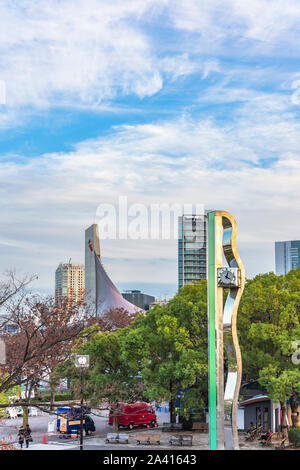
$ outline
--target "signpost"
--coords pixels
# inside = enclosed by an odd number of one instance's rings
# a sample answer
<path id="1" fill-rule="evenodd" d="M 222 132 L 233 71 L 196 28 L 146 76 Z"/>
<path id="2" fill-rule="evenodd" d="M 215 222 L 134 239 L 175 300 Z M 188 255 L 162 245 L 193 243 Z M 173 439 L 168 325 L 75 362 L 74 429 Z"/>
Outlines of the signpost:
<path id="1" fill-rule="evenodd" d="M 76 355 L 75 358 L 75 367 L 80 368 L 81 378 L 81 397 L 80 404 L 81 408 L 80 419 L 80 450 L 83 450 L 83 411 L 84 389 L 84 370 L 89 367 L 89 355 Z"/>

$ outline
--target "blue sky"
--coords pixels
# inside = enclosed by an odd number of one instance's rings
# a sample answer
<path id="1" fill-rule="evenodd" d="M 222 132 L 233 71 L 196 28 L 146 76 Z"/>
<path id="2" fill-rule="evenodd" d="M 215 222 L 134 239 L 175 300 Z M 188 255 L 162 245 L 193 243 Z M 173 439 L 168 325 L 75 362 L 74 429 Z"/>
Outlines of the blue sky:
<path id="1" fill-rule="evenodd" d="M 274 269 L 274 240 L 300 239 L 299 194 L 300 160 L 300 75 L 299 40 L 300 3 L 296 0 L 142 0 L 35 1 L 18 0 L 11 2 L 0 2 L 2 25 L 0 36 L 0 167 L 1 215 L 0 250 L 2 271 L 13 266 L 22 271 L 40 274 L 35 287 L 45 290 L 53 290 L 55 268 L 60 261 L 84 262 L 84 229 L 94 221 L 98 204 L 116 202 L 119 195 L 127 195 L 130 201 L 141 203 L 202 203 L 207 208 L 229 210 L 238 221 L 240 249 L 248 276 Z M 110 275 L 120 287 L 149 286 L 149 293 L 173 295 L 177 284 L 177 256 L 176 241 L 133 241 L 105 240 L 102 244 L 103 259 Z"/>

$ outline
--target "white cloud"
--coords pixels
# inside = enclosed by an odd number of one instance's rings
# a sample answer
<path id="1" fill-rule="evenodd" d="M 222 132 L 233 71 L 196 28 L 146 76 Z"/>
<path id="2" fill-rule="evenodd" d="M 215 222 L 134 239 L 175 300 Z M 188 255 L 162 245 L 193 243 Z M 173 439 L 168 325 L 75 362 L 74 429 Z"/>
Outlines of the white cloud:
<path id="1" fill-rule="evenodd" d="M 208 208 L 230 210 L 239 222 L 239 241 L 248 274 L 273 269 L 273 241 L 280 239 L 299 238 L 300 222 L 300 151 L 299 140 L 300 124 L 288 113 L 273 114 L 272 107 L 251 107 L 246 103 L 245 108 L 233 122 L 221 125 L 213 121 L 182 116 L 178 120 L 114 128 L 108 136 L 82 142 L 75 147 L 73 152 L 49 154 L 27 160 L 15 158 L 0 164 L 2 207 L 2 217 L 6 222 L 2 229 L 1 252 L 3 266 L 21 265 L 28 271 L 41 272 L 41 287 L 51 284 L 57 262 L 70 257 L 75 261 L 83 261 L 84 228 L 94 221 L 98 203 L 117 203 L 118 195 L 127 195 L 130 203 L 202 203 Z M 155 254 L 163 264 L 163 258 L 171 260 L 177 257 L 176 243 L 154 241 L 124 242 L 106 240 L 104 244 L 103 258 L 119 258 L 120 267 L 107 265 L 111 269 L 115 280 L 121 282 L 137 280 L 133 265 L 125 259 L 144 259 L 146 273 Z M 165 282 L 165 275 L 157 271 L 156 281 Z M 170 281 L 176 282 L 176 272 L 171 272 Z M 276 95 L 267 98 L 276 102 Z M 263 104 L 267 97 L 262 96 Z"/>
<path id="2" fill-rule="evenodd" d="M 208 78 L 208 77 L 211 73 L 212 72 L 218 72 L 220 71 L 220 67 L 219 63 L 216 59 L 212 60 L 214 59 L 207 61 L 204 64 L 203 70 L 202 79 Z"/>
<path id="3" fill-rule="evenodd" d="M 117 201 L 118 195 L 128 195 L 130 201 L 150 204 L 156 202 L 199 202 L 210 208 L 228 209 L 239 220 L 239 242 L 249 274 L 273 268 L 273 242 L 277 239 L 299 238 L 300 126 L 295 106 L 300 104 L 299 75 L 275 69 L 270 66 L 255 68 L 249 64 L 236 66 L 235 57 L 262 57 L 273 51 L 288 57 L 298 53 L 300 4 L 295 0 L 280 1 L 274 0 L 212 0 L 205 2 L 194 0 L 116 0 L 110 3 L 105 0 L 35 2 L 24 0 L 0 3 L 2 27 L 0 31 L 0 83 L 5 83 L 7 114 L 0 114 L 0 128 L 5 128 L 21 119 L 23 107 L 39 108 L 57 106 L 93 108 L 118 104 L 116 97 L 133 94 L 141 98 L 156 94 L 166 83 L 197 72 L 202 80 L 202 91 L 189 108 L 205 106 L 205 118 L 175 110 L 180 115 L 179 119 L 115 127 L 107 136 L 78 143 L 72 152 L 47 154 L 25 160 L 22 156 L 7 156 L 0 164 L 0 189 L 3 226 L 0 241 L 2 267 L 20 266 L 27 271 L 41 273 L 40 286 L 45 287 L 52 283 L 57 262 L 70 258 L 83 262 L 83 230 L 93 221 L 98 203 Z M 115 263 L 110 265 L 115 281 L 130 281 L 142 276 L 142 262 L 149 279 L 153 279 L 153 252 L 170 266 L 177 255 L 176 243 L 164 244 L 156 241 L 133 243 L 106 241 L 104 257 L 120 259 L 119 269 Z M 235 102 L 223 120 L 216 119 L 210 105 L 222 105 Z M 163 282 L 168 271 L 158 269 L 155 280 Z M 136 271 L 128 259 L 140 261 Z M 170 281 L 176 282 L 177 272 L 171 271 Z M 171 30 L 170 39 L 164 32 L 165 27 Z"/>
<path id="4" fill-rule="evenodd" d="M 26 1 L 0 4 L 1 25 L 0 40 L 1 63 L 0 68 L 0 79 L 6 83 L 8 106 L 38 106 L 69 105 L 74 106 L 82 104 L 97 105 L 104 99 L 108 99 L 117 95 L 134 93 L 141 97 L 154 94 L 162 88 L 162 79 L 158 64 L 151 43 L 137 23 L 147 14 L 148 19 L 164 6 L 164 1 L 152 0 L 137 2 L 129 0 L 115 1 L 110 3 L 104 0 L 87 0 L 83 2 L 76 0 L 72 2 L 55 0 L 49 3 L 41 2 Z"/>
<path id="5" fill-rule="evenodd" d="M 253 39 L 268 47 L 275 46 L 278 53 L 283 49 L 285 54 L 295 54 L 293 45 L 299 36 L 297 27 L 300 17 L 300 4 L 294 0 L 283 2 L 276 0 L 212 0 L 208 2 L 172 0 L 116 0 L 110 3 L 105 0 L 91 0 L 81 1 L 53 0 L 51 3 L 24 0 L 13 2 L 0 2 L 1 29 L 0 34 L 0 81 L 6 86 L 6 101 L 8 108 L 14 107 L 85 106 L 97 108 L 120 95 L 135 94 L 141 98 L 155 94 L 164 87 L 164 79 L 171 80 L 200 71 L 205 79 L 213 71 L 219 71 L 220 66 L 216 54 L 228 56 L 228 50 L 233 56 L 237 51 L 244 56 L 258 53 L 258 45 L 249 44 L 248 39 Z M 175 43 L 163 33 L 166 26 L 172 29 L 177 38 Z M 155 33 L 145 26 L 156 26 Z"/>
<path id="6" fill-rule="evenodd" d="M 172 0 L 169 5 L 169 14 L 176 28 L 193 34 L 200 33 L 198 42 L 194 37 L 187 41 L 194 50 L 206 51 L 208 46 L 211 52 L 217 50 L 226 56 L 230 55 L 228 49 L 231 43 L 231 55 L 239 50 L 241 54 L 252 55 L 269 51 L 276 46 L 276 53 L 293 56 L 296 52 L 294 46 L 299 39 L 299 31 L 298 27 L 300 16 L 300 6 L 298 0 L 245 0 L 211 0 L 207 2 L 201 2 L 197 0 L 187 0 L 183 2 L 179 0 Z M 249 41 L 257 42 L 249 45 Z M 292 47 L 287 51 L 287 45 Z"/>

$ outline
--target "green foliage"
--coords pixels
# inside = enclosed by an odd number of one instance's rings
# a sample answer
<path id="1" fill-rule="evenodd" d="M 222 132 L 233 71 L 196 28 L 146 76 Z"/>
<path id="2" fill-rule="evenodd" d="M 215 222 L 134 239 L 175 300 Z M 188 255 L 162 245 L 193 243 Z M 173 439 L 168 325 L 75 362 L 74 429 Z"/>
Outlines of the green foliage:
<path id="1" fill-rule="evenodd" d="M 90 355 L 90 366 L 86 373 L 87 393 L 93 404 L 103 400 L 113 403 L 121 401 L 135 401 L 142 397 L 142 381 L 137 368 L 125 361 L 122 355 L 122 342 L 123 338 L 127 333 L 127 327 L 114 332 L 95 332 L 90 336 L 90 340 L 79 345 L 78 353 Z"/>
<path id="2" fill-rule="evenodd" d="M 72 393 L 55 393 L 55 400 L 56 402 L 73 400 L 74 398 L 74 394 Z M 49 394 L 44 394 L 46 395 L 42 395 L 36 399 L 31 399 L 31 401 L 46 401 L 46 402 L 51 400 L 51 395 Z"/>
<path id="3" fill-rule="evenodd" d="M 130 326 L 110 333 L 103 333 L 93 327 L 79 340 L 74 352 L 90 354 L 90 369 L 86 372 L 87 394 L 94 401 L 106 400 L 111 402 L 124 401 L 133 401 L 139 398 L 161 401 L 166 400 L 174 405 L 178 389 L 185 390 L 183 400 L 185 409 L 200 409 L 207 406 L 208 381 L 207 332 L 207 288 L 205 280 L 200 283 L 183 287 L 173 299 L 165 307 L 157 306 L 143 315 L 139 315 Z M 286 276 L 277 276 L 272 273 L 260 275 L 247 282 L 238 313 L 238 333 L 242 353 L 244 380 L 258 380 L 272 398 L 284 401 L 295 395 L 299 396 L 299 366 L 292 363 L 293 342 L 300 339 L 300 269 L 289 272 Z M 79 374 L 71 360 L 59 366 L 58 375 L 71 378 L 73 386 L 78 393 Z"/>
<path id="4" fill-rule="evenodd" d="M 8 404 L 10 401 L 10 397 L 15 397 L 19 398 L 21 395 L 21 387 L 19 386 L 15 386 L 8 390 L 0 393 L 0 403 L 3 404 Z M 7 409 L 5 408 L 0 408 L 0 418 L 2 418 L 8 416 Z"/>
<path id="5" fill-rule="evenodd" d="M 200 283 L 183 287 L 173 299 L 164 307 L 158 306 L 148 312 L 145 316 L 141 315 L 135 320 L 122 340 L 123 358 L 130 364 L 140 370 L 145 386 L 145 393 L 149 400 L 155 399 L 159 401 L 164 400 L 171 401 L 176 399 L 178 388 L 184 389 L 190 387 L 197 390 L 197 394 L 190 394 L 189 400 L 189 408 L 201 408 L 207 404 L 207 377 L 208 373 L 207 356 L 207 288 L 205 280 Z"/>
<path id="6" fill-rule="evenodd" d="M 258 380 L 272 399 L 280 401 L 283 405 L 293 395 L 300 396 L 300 366 L 292 363 L 293 342 L 300 339 L 300 269 L 290 271 L 286 276 L 277 276 L 273 273 L 259 275 L 247 282 L 239 310 L 238 321 L 239 337 L 241 346 L 243 362 L 243 372 L 248 379 Z"/>
<path id="7" fill-rule="evenodd" d="M 0 403 L 3 404 L 7 404 L 9 403 L 9 399 L 10 393 L 8 392 L 3 392 L 1 393 L 0 394 Z M 6 408 L 0 408 L 0 417 L 4 417 L 8 416 L 8 414 Z"/>
<path id="8" fill-rule="evenodd" d="M 182 397 L 181 402 L 181 406 L 180 413 L 184 418 L 188 420 L 191 414 L 194 421 L 195 420 L 203 417 L 203 409 L 208 406 L 204 398 L 205 394 L 200 390 L 196 388 L 191 388 L 186 390 Z"/>
<path id="9" fill-rule="evenodd" d="M 297 447 L 300 447 L 300 428 L 293 428 L 288 430 L 288 436 L 290 444 L 291 444 Z"/>

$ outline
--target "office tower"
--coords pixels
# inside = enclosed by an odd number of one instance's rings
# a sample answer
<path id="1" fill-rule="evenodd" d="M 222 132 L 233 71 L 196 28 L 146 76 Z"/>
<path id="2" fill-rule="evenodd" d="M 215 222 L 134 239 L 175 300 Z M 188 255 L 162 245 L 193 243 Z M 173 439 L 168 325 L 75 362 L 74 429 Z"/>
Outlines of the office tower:
<path id="1" fill-rule="evenodd" d="M 180 288 L 187 284 L 191 284 L 202 279 L 206 279 L 207 275 L 207 270 L 206 247 L 207 243 L 206 238 L 206 215 L 184 215 L 179 217 L 178 222 L 178 283 Z"/>
<path id="2" fill-rule="evenodd" d="M 88 307 L 91 311 L 91 313 L 95 313 L 96 309 L 96 274 L 95 253 L 100 259 L 100 245 L 98 232 L 98 228 L 97 224 L 94 224 L 85 230 L 85 302 Z"/>
<path id="3" fill-rule="evenodd" d="M 85 230 L 85 293 L 86 304 L 89 310 L 89 313 L 93 315 L 101 316 L 110 311 L 117 310 L 121 312 L 125 311 L 131 314 L 137 313 L 141 311 L 141 309 L 127 301 L 122 295 L 110 279 L 103 266 L 100 256 L 100 245 L 98 233 L 98 226 L 94 224 Z"/>
<path id="4" fill-rule="evenodd" d="M 300 240 L 289 241 L 275 242 L 275 271 L 277 275 L 287 274 L 290 270 L 300 268 Z"/>
<path id="5" fill-rule="evenodd" d="M 84 302 L 85 285 L 84 272 L 84 265 L 82 264 L 60 263 L 56 270 L 55 277 L 55 296 L 58 301 L 63 298 L 67 300 L 68 304 L 83 304 Z"/>
<path id="6" fill-rule="evenodd" d="M 149 310 L 150 306 L 154 301 L 155 303 L 155 297 L 153 296 L 142 293 L 140 290 L 129 290 L 122 293 L 122 295 L 126 300 L 140 308 L 144 310 Z"/>

